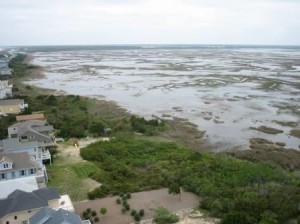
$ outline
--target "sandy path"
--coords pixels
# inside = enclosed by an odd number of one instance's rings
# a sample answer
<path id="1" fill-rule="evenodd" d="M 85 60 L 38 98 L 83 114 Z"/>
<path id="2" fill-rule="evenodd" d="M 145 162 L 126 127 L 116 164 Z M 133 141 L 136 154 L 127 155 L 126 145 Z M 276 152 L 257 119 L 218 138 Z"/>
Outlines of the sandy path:
<path id="1" fill-rule="evenodd" d="M 106 141 L 110 139 L 108 138 L 89 138 L 87 139 L 82 139 L 78 140 L 79 146 L 80 147 L 76 147 L 73 145 L 69 144 L 67 145 L 63 143 L 62 144 L 58 144 L 58 149 L 57 147 L 58 153 L 59 157 L 63 157 L 63 162 L 60 163 L 66 164 L 79 162 L 84 161 L 80 155 L 80 148 L 83 148 L 90 144 L 91 144 L 98 141 Z"/>
<path id="2" fill-rule="evenodd" d="M 154 213 L 154 209 L 161 206 L 166 208 L 172 211 L 177 211 L 182 209 L 193 208 L 198 207 L 199 203 L 199 197 L 192 193 L 188 192 L 182 192 L 180 200 L 178 196 L 168 194 L 168 189 L 161 189 L 157 190 L 133 193 L 131 198 L 128 202 L 131 208 L 136 210 L 145 209 L 145 215 L 142 219 L 149 219 L 153 217 Z M 112 197 L 88 201 L 78 202 L 74 203 L 76 213 L 81 215 L 83 211 L 89 208 L 96 210 L 98 214 L 101 207 L 106 207 L 108 211 L 104 218 L 97 214 L 100 219 L 100 223 L 107 224 L 121 224 L 132 223 L 133 220 L 129 213 L 123 214 L 121 213 L 122 206 L 116 203 L 117 196 Z"/>

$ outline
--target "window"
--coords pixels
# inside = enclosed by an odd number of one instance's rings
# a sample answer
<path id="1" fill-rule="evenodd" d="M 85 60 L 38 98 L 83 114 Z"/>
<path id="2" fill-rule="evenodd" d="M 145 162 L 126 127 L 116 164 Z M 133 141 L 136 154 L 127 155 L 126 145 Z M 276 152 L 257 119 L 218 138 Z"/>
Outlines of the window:
<path id="1" fill-rule="evenodd" d="M 27 138 L 27 136 L 21 136 L 22 141 L 23 140 L 26 140 Z"/>
<path id="2" fill-rule="evenodd" d="M 21 176 L 25 176 L 25 170 L 21 170 L 20 173 Z"/>
<path id="3" fill-rule="evenodd" d="M 17 138 L 17 134 L 11 134 L 11 138 Z"/>
<path id="4" fill-rule="evenodd" d="M 30 169 L 30 174 L 34 174 L 35 173 L 35 169 Z"/>
<path id="5" fill-rule="evenodd" d="M 8 168 L 8 164 L 6 163 L 4 163 L 3 166 L 4 168 Z"/>
<path id="6" fill-rule="evenodd" d="M 17 216 L 14 216 L 15 221 L 17 218 Z"/>
<path id="7" fill-rule="evenodd" d="M 2 173 L 1 175 L 1 179 L 6 179 L 6 177 L 5 173 Z"/>
<path id="8" fill-rule="evenodd" d="M 6 224 L 9 224 L 9 221 L 7 221 Z"/>

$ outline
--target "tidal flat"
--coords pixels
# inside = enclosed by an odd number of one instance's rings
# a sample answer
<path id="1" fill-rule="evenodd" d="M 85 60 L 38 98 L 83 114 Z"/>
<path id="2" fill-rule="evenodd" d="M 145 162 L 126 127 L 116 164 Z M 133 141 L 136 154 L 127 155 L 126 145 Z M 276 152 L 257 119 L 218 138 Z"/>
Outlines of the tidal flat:
<path id="1" fill-rule="evenodd" d="M 261 138 L 274 142 L 280 142 L 285 144 L 287 148 L 299 149 L 300 141 L 291 131 L 300 128 L 300 49 L 268 48 L 240 48 L 228 49 L 224 48 L 182 49 L 157 49 L 124 49 L 49 51 L 39 51 L 32 53 L 32 63 L 40 66 L 43 70 L 45 76 L 40 79 L 35 79 L 26 82 L 35 86 L 63 91 L 67 93 L 114 101 L 129 112 L 150 118 L 154 115 L 165 119 L 180 118 L 186 119 L 197 126 L 197 128 L 205 132 L 204 138 L 207 148 L 216 152 L 234 149 L 248 149 L 250 138 Z M 279 130 L 277 134 L 261 132 L 259 126 Z"/>

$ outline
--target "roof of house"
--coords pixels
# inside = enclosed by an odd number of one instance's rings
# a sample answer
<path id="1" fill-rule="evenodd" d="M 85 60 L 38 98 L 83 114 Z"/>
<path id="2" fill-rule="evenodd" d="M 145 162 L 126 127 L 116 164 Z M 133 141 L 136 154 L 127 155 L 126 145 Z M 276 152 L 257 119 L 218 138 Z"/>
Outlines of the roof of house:
<path id="1" fill-rule="evenodd" d="M 9 171 L 25 169 L 34 168 L 37 166 L 35 162 L 30 159 L 30 157 L 27 152 L 22 152 L 18 153 L 0 153 L 0 163 L 5 161 L 12 162 L 13 164 L 13 168 L 9 170 Z M 1 171 L 0 169 L 0 172 L 3 172 L 7 170 L 5 170 Z"/>
<path id="2" fill-rule="evenodd" d="M 24 100 L 18 99 L 10 99 L 8 100 L 0 100 L 0 106 L 7 106 L 16 105 L 23 104 L 24 102 Z"/>
<path id="3" fill-rule="evenodd" d="M 5 151 L 14 150 L 31 149 L 35 147 L 39 147 L 40 145 L 37 141 L 27 142 L 20 142 L 19 139 L 15 138 L 11 139 L 4 139 L 0 145 L 2 145 L 2 149 Z"/>
<path id="4" fill-rule="evenodd" d="M 4 181 L 0 181 L 0 190 L 1 188 L 0 195 L 0 199 L 5 198 L 14 191 L 18 189 L 22 189 L 22 191 L 29 192 L 31 192 L 38 189 L 38 184 L 35 176 L 25 176 L 27 177 L 18 178 Z"/>
<path id="5" fill-rule="evenodd" d="M 18 135 L 21 136 L 22 136 L 29 132 L 34 133 L 36 135 L 38 135 L 45 138 L 50 139 L 51 139 L 49 135 L 41 133 L 42 132 L 49 132 L 53 130 L 53 129 L 52 125 L 51 127 L 41 127 L 33 128 L 29 126 L 27 127 L 26 127 L 19 129 Z"/>
<path id="6" fill-rule="evenodd" d="M 22 211 L 28 210 L 45 207 L 48 206 L 48 202 L 49 200 L 58 199 L 61 197 L 60 196 L 57 189 L 53 188 L 42 188 L 44 189 L 39 189 L 32 192 L 25 192 L 21 190 L 16 190 L 7 196 L 7 198 L 3 199 L 0 200 L 0 219 L 4 217 L 9 214 Z"/>
<path id="7" fill-rule="evenodd" d="M 29 219 L 29 224 L 82 224 L 81 220 L 78 215 L 63 209 L 60 209 L 56 211 L 50 208 L 46 207 L 39 211 Z"/>
<path id="8" fill-rule="evenodd" d="M 16 116 L 16 121 L 18 122 L 22 122 L 32 120 L 43 120 L 45 119 L 44 114 L 32 114 L 28 115 L 24 115 Z"/>
<path id="9" fill-rule="evenodd" d="M 48 125 L 48 122 L 44 120 L 31 120 L 23 122 L 19 123 L 16 123 L 8 127 L 11 128 L 20 128 L 29 126 L 31 127 L 40 126 L 44 126 Z"/>

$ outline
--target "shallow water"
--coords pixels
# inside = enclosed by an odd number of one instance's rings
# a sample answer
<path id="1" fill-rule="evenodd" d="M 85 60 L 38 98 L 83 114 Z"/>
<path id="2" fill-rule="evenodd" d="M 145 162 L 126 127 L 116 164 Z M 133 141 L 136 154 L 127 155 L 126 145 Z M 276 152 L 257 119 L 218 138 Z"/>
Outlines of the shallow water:
<path id="1" fill-rule="evenodd" d="M 288 134 L 292 128 L 281 126 L 273 120 L 298 122 L 296 128 L 300 128 L 300 49 L 219 49 L 154 49 L 107 50 L 65 51 L 34 53 L 33 63 L 42 66 L 45 72 L 46 78 L 28 82 L 31 84 L 47 88 L 62 90 L 72 94 L 102 98 L 115 101 L 121 106 L 133 113 L 148 117 L 154 114 L 159 116 L 168 115 L 186 118 L 198 125 L 199 129 L 206 131 L 206 139 L 212 150 L 219 151 L 234 148 L 247 149 L 251 137 L 261 137 L 276 142 L 285 142 L 288 148 L 299 149 L 300 140 Z M 249 128 L 259 126 L 264 125 L 284 130 L 282 134 L 272 135 L 259 132 Z"/>

